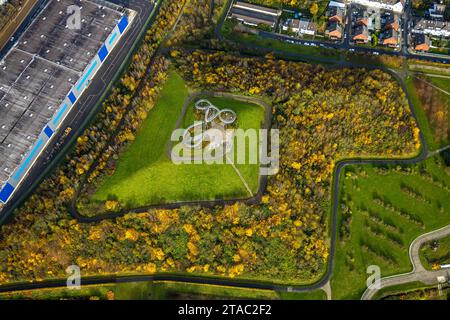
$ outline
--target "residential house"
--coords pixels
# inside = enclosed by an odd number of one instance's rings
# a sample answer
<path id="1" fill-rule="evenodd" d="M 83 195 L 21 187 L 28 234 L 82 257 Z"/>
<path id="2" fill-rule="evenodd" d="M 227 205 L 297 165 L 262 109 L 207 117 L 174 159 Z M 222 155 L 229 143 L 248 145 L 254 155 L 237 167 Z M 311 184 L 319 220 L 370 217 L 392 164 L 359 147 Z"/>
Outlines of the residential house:
<path id="1" fill-rule="evenodd" d="M 298 19 L 288 19 L 283 23 L 282 28 L 285 31 L 291 30 L 292 32 L 299 33 L 300 29 L 300 20 Z"/>
<path id="2" fill-rule="evenodd" d="M 353 40 L 358 43 L 367 43 L 369 40 L 369 34 L 367 26 L 368 25 L 362 24 L 358 25 L 354 28 L 353 36 Z"/>
<path id="3" fill-rule="evenodd" d="M 368 24 L 368 12 L 366 7 L 360 6 L 354 6 L 352 10 L 353 10 L 352 15 L 352 21 L 354 25 L 363 25 L 367 26 Z"/>
<path id="4" fill-rule="evenodd" d="M 398 31 L 397 31 L 394 29 L 386 29 L 381 35 L 381 40 L 383 45 L 391 47 L 396 47 L 399 45 L 400 39 Z"/>
<path id="5" fill-rule="evenodd" d="M 304 18 L 300 19 L 299 30 L 299 32 L 300 34 L 313 35 L 315 34 L 317 28 L 315 24 L 311 21 L 309 19 Z"/>
<path id="6" fill-rule="evenodd" d="M 338 40 L 342 38 L 343 30 L 343 26 L 337 21 L 330 21 L 327 26 L 325 33 L 325 35 L 329 38 L 333 40 Z"/>
<path id="7" fill-rule="evenodd" d="M 400 29 L 400 18 L 398 14 L 389 12 L 386 12 L 381 18 L 384 29 L 392 29 L 398 32 Z"/>
<path id="8" fill-rule="evenodd" d="M 429 51 L 430 47 L 430 38 L 428 35 L 424 34 L 415 34 L 414 39 L 414 49 L 417 51 Z"/>
<path id="9" fill-rule="evenodd" d="M 335 21 L 340 23 L 343 24 L 345 17 L 345 8 L 338 7 L 336 6 L 331 6 L 333 7 L 329 7 L 326 13 L 327 16 L 329 21 Z"/>

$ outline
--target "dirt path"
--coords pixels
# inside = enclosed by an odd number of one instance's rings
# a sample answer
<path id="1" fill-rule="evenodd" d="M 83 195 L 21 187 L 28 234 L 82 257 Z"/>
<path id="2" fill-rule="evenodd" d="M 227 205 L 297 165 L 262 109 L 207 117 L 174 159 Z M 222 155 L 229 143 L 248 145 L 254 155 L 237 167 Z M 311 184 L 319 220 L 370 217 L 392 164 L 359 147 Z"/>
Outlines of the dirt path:
<path id="1" fill-rule="evenodd" d="M 326 293 L 327 299 L 328 300 L 332 300 L 332 289 L 330 283 L 330 281 L 328 281 L 321 289 Z"/>
<path id="2" fill-rule="evenodd" d="M 450 79 L 450 76 L 442 75 L 427 73 L 424 74 L 429 77 L 434 77 L 441 78 Z"/>
<path id="3" fill-rule="evenodd" d="M 434 156 L 440 153 L 449 149 L 450 149 L 450 145 L 448 145 L 446 146 L 441 148 L 437 150 L 430 152 L 429 153 L 427 156 L 427 158 L 433 157 Z"/>
<path id="4" fill-rule="evenodd" d="M 427 84 L 437 90 L 449 96 L 450 96 L 450 92 L 447 91 L 438 87 L 433 84 L 432 84 L 429 82 L 419 77 L 415 76 L 413 76 L 417 79 Z"/>
<path id="5" fill-rule="evenodd" d="M 227 159 L 230 163 L 243 184 L 248 192 L 250 196 L 251 197 L 255 196 L 254 195 L 252 191 L 244 177 L 243 177 L 241 173 L 235 165 L 231 158 L 228 156 L 227 155 Z"/>

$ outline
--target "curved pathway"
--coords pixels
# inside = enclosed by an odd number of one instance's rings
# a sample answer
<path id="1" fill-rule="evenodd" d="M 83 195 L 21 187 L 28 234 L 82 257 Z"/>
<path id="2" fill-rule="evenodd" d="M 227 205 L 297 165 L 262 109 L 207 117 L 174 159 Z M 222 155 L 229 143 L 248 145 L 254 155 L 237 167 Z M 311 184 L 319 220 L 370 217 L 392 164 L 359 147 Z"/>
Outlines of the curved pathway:
<path id="1" fill-rule="evenodd" d="M 431 150 L 427 156 L 427 158 L 433 157 L 434 156 L 449 149 L 450 149 L 450 145 L 446 145 L 448 146 L 445 146 L 439 149 L 432 151 Z"/>
<path id="2" fill-rule="evenodd" d="M 433 271 L 429 271 L 424 268 L 420 260 L 420 249 L 425 243 L 443 238 L 449 236 L 450 236 L 450 225 L 430 232 L 422 235 L 416 238 L 411 244 L 409 250 L 409 254 L 410 260 L 413 266 L 413 270 L 411 272 L 387 277 L 381 279 L 381 286 L 378 288 L 371 286 L 364 292 L 361 298 L 363 300 L 371 300 L 378 291 L 384 288 L 418 281 L 428 285 L 432 285 L 437 283 L 437 277 L 442 276 L 447 276 L 448 270 L 444 269 Z"/>

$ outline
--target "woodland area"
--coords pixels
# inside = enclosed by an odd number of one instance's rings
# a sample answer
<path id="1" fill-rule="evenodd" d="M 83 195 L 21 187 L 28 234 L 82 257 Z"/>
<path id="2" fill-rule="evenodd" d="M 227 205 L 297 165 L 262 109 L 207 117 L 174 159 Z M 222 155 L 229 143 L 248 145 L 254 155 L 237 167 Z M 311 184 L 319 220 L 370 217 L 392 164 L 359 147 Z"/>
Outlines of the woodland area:
<path id="1" fill-rule="evenodd" d="M 182 16 L 176 28 L 167 41 L 166 46 L 178 46 L 182 44 L 198 44 L 203 39 L 210 38 L 214 29 L 215 25 L 222 13 L 226 0 L 217 0 L 213 1 L 209 0 L 191 0 L 186 3 Z M 215 4 L 211 7 L 213 2 Z"/>
<path id="2" fill-rule="evenodd" d="M 0 30 L 8 23 L 10 19 L 14 17 L 14 16 L 18 11 L 24 2 L 23 0 L 7 0 L 7 2 L 2 5 L 0 5 Z"/>
<path id="3" fill-rule="evenodd" d="M 319 279 L 324 272 L 329 256 L 328 220 L 331 202 L 331 184 L 335 163 L 341 159 L 355 157 L 401 157 L 415 155 L 420 147 L 418 129 L 411 115 L 404 93 L 398 83 L 389 75 L 379 70 L 351 69 L 330 69 L 320 66 L 276 60 L 269 55 L 264 58 L 245 58 L 220 52 L 172 50 L 169 59 L 155 54 L 158 46 L 172 27 L 185 1 L 167 0 L 133 58 L 131 64 L 104 104 L 98 116 L 79 138 L 75 147 L 52 175 L 45 179 L 34 194 L 16 211 L 14 221 L 0 228 L 0 283 L 60 277 L 64 277 L 66 266 L 78 263 L 84 275 L 126 272 L 182 272 L 266 280 L 287 283 L 310 283 Z M 268 188 L 259 205 L 238 204 L 210 209 L 189 207 L 173 210 L 156 210 L 92 224 L 81 224 L 68 215 L 67 203 L 86 182 L 95 186 L 101 178 L 114 172 L 115 163 L 124 147 L 133 141 L 143 120 L 154 105 L 166 77 L 169 64 L 174 65 L 192 89 L 207 89 L 261 96 L 273 102 L 273 127 L 280 129 L 281 159 L 279 174 L 270 178 Z M 194 38 L 208 31 L 205 15 L 190 19 L 183 17 L 171 40 L 174 45 L 185 36 Z M 189 27 L 189 21 L 195 21 L 199 31 Z M 199 0 L 194 4 L 200 6 L 205 3 Z M 191 7 L 186 5 L 188 16 Z"/>

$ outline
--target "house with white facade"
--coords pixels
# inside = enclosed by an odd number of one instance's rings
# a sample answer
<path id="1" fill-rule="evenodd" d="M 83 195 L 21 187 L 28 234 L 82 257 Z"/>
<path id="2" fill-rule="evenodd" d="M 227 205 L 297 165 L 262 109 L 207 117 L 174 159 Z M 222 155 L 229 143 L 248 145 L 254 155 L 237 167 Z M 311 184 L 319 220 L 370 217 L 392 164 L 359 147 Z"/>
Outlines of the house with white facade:
<path id="1" fill-rule="evenodd" d="M 300 20 L 298 19 L 288 19 L 283 23 L 282 27 L 283 31 L 287 31 L 289 30 L 295 33 L 299 33 L 300 29 Z"/>
<path id="2" fill-rule="evenodd" d="M 398 13 L 402 13 L 404 9 L 404 4 L 405 0 L 349 0 L 349 3 L 354 3 L 373 8 L 383 9 L 392 11 Z"/>
<path id="3" fill-rule="evenodd" d="M 315 24 L 310 20 L 305 18 L 301 19 L 300 18 L 299 32 L 300 34 L 313 35 L 315 34 L 316 30 L 317 29 Z"/>

